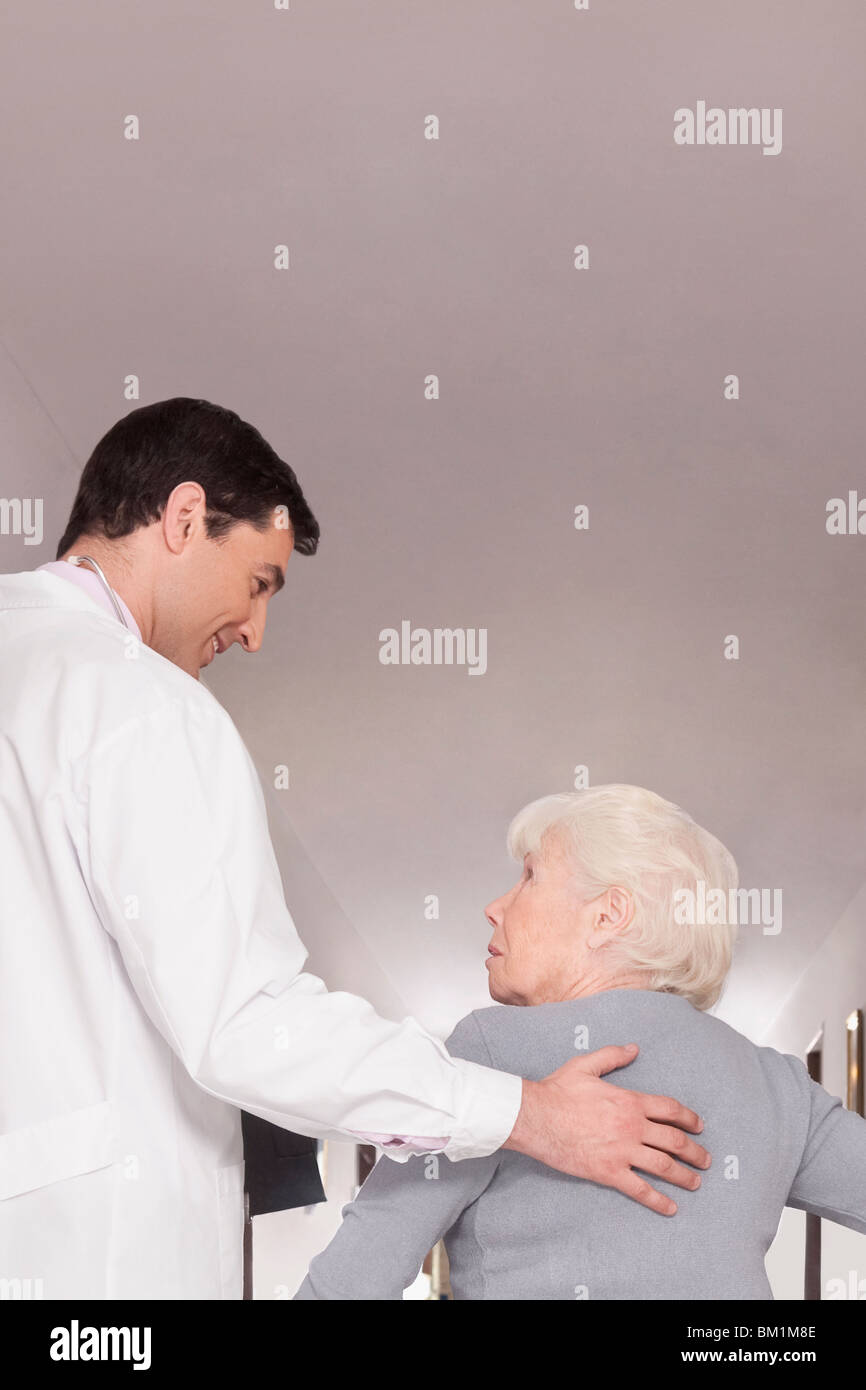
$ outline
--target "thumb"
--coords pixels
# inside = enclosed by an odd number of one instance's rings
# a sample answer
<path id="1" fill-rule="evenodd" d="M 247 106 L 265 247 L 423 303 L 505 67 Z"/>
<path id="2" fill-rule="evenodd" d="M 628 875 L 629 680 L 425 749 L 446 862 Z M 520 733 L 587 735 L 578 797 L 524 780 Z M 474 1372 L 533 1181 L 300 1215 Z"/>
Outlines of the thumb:
<path id="1" fill-rule="evenodd" d="M 610 1071 L 627 1065 L 634 1060 L 639 1050 L 637 1043 L 623 1046 L 617 1045 L 609 1045 L 588 1054 L 578 1060 L 582 1069 L 596 1076 L 601 1076 Z"/>

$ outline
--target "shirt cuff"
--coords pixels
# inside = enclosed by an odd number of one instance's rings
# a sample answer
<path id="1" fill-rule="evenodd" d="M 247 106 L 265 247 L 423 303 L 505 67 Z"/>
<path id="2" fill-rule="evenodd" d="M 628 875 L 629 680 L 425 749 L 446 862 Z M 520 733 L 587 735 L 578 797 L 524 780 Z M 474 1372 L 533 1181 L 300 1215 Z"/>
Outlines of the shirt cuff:
<path id="1" fill-rule="evenodd" d="M 462 1074 L 456 1121 L 443 1153 L 450 1159 L 457 1160 L 487 1156 L 502 1147 L 515 1126 L 522 1102 L 523 1081 L 521 1077 L 462 1059 L 453 1059 Z"/>
<path id="2" fill-rule="evenodd" d="M 397 1148 L 404 1149 L 409 1153 L 440 1152 L 450 1141 L 450 1137 L 446 1138 L 429 1136 L 395 1135 L 353 1131 L 358 1139 L 380 1148 Z"/>
<path id="3" fill-rule="evenodd" d="M 452 1161 L 487 1156 L 500 1148 L 513 1131 L 522 1102 L 523 1078 L 462 1059 L 450 1058 L 458 1073 L 456 1111 L 449 1136 L 434 1137 L 351 1131 L 357 1141 L 371 1143 L 393 1160 L 404 1163 L 414 1154 L 443 1152 Z"/>

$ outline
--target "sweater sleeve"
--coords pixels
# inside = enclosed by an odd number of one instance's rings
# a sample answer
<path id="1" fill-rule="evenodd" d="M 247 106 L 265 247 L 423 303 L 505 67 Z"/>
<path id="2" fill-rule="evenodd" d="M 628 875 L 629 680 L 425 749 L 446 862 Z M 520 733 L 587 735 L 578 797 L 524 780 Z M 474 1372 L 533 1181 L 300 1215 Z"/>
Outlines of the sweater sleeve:
<path id="1" fill-rule="evenodd" d="M 412 1156 L 400 1166 L 381 1157 L 353 1202 L 344 1207 L 342 1224 L 326 1249 L 312 1261 L 308 1274 L 295 1296 L 295 1300 L 398 1300 L 416 1277 L 427 1254 L 459 1217 L 463 1210 L 483 1193 L 495 1175 L 502 1153 L 456 1162 L 441 1155 Z M 489 1058 L 477 1021 L 471 1014 L 462 1019 L 445 1043 L 450 1055 L 488 1064 Z"/>
<path id="2" fill-rule="evenodd" d="M 842 1102 L 810 1078 L 803 1063 L 792 1055 L 788 1059 L 806 1096 L 809 1109 L 809 1123 L 801 1161 L 790 1190 L 786 1205 L 833 1221 L 866 1234 L 866 1119 L 842 1106 Z"/>

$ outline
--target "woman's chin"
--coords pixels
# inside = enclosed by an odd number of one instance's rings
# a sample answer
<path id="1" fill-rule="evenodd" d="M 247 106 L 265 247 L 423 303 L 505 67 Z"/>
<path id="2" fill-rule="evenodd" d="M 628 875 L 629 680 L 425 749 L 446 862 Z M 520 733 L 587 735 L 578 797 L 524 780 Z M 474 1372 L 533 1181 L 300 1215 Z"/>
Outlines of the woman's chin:
<path id="1" fill-rule="evenodd" d="M 504 1002 L 501 989 L 497 987 L 491 974 L 488 978 L 488 990 L 491 998 L 497 1002 Z"/>

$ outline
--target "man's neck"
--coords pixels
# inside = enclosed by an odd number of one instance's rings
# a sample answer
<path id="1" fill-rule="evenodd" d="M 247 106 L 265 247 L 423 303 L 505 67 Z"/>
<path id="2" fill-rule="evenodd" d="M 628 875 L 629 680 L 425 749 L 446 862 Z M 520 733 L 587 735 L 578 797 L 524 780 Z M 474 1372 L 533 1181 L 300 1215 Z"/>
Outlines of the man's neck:
<path id="1" fill-rule="evenodd" d="M 91 557 L 98 564 L 110 586 L 124 602 L 135 620 L 145 644 L 149 646 L 152 629 L 152 609 L 145 596 L 146 591 L 141 582 L 141 576 L 136 579 L 136 566 L 140 564 L 144 557 L 132 555 L 126 548 L 121 554 L 119 549 L 101 539 L 83 536 L 60 558 L 67 561 L 70 555 Z"/>

